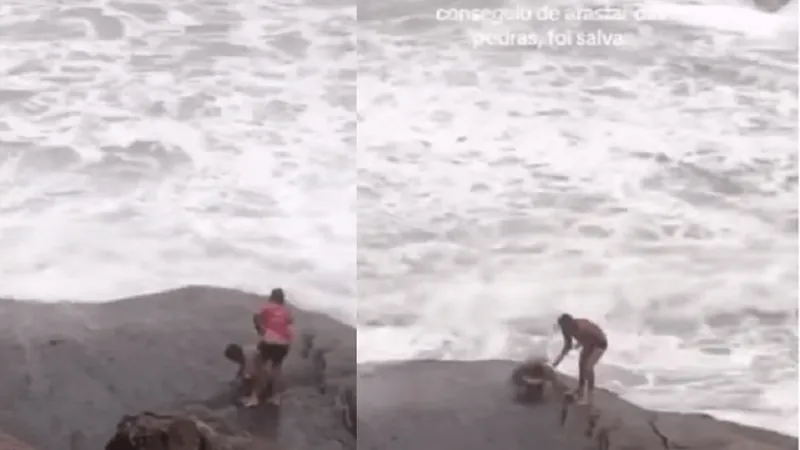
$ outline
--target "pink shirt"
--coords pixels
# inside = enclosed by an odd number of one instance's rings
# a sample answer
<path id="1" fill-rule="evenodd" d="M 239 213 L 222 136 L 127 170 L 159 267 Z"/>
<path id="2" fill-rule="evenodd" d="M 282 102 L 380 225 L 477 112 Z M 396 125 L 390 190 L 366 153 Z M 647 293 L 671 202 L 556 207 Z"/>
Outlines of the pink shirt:
<path id="1" fill-rule="evenodd" d="M 292 341 L 293 336 L 292 323 L 293 321 L 291 311 L 284 305 L 273 303 L 268 303 L 259 313 L 264 334 L 261 336 L 266 340 L 277 340 L 287 343 Z"/>

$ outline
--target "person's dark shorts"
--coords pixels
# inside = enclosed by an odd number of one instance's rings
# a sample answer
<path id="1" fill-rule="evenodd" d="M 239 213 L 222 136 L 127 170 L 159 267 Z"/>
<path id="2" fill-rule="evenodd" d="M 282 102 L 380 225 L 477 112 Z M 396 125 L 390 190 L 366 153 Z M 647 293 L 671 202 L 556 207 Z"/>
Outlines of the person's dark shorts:
<path id="1" fill-rule="evenodd" d="M 583 347 L 580 353 L 580 361 L 585 361 L 595 350 L 599 350 L 606 351 L 608 348 L 608 344 L 607 340 L 603 339 L 602 341 L 599 340 Z"/>
<path id="2" fill-rule="evenodd" d="M 278 344 L 268 343 L 261 341 L 258 345 L 258 349 L 262 359 L 266 362 L 271 362 L 277 366 L 281 365 L 289 351 L 289 344 Z"/>

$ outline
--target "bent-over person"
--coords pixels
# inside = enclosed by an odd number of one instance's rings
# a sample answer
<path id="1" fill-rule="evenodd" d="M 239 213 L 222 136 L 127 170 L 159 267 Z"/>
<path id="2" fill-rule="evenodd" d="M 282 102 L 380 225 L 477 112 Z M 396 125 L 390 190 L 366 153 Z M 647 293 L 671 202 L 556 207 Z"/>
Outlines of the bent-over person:
<path id="1" fill-rule="evenodd" d="M 579 360 L 579 384 L 574 393 L 577 401 L 584 404 L 592 405 L 595 386 L 595 377 L 594 368 L 604 354 L 608 347 L 608 341 L 605 333 L 598 325 L 587 319 L 575 318 L 568 314 L 563 314 L 557 319 L 564 338 L 564 346 L 560 354 L 553 363 L 553 368 L 557 367 L 568 353 L 574 348 L 573 338 L 581 348 Z M 584 386 L 586 391 L 584 396 Z"/>

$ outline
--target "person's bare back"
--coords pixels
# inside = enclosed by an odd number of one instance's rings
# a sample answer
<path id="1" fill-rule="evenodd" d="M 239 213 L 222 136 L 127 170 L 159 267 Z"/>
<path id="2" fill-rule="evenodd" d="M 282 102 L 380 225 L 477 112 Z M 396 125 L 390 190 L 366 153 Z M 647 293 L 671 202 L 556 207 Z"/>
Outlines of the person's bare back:
<path id="1" fill-rule="evenodd" d="M 572 335 L 581 347 L 593 346 L 607 343 L 606 335 L 600 327 L 590 320 L 581 318 L 574 319 L 576 328 Z"/>

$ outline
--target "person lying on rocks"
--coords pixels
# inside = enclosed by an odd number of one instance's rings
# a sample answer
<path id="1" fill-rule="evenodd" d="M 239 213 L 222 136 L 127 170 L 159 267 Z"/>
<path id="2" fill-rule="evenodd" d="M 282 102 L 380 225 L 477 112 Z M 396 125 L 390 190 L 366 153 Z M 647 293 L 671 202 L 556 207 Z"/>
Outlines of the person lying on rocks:
<path id="1" fill-rule="evenodd" d="M 559 365 L 567 354 L 574 348 L 573 338 L 581 349 L 579 360 L 579 382 L 578 387 L 573 394 L 578 403 L 592 405 L 595 385 L 595 379 L 594 368 L 609 346 L 606 335 L 598 325 L 587 319 L 575 318 L 568 314 L 563 314 L 557 319 L 564 338 L 564 346 L 561 352 L 552 365 L 554 369 Z M 587 387 L 585 396 L 583 387 Z"/>
<path id="2" fill-rule="evenodd" d="M 253 323 L 259 336 L 258 349 L 267 374 L 272 382 L 272 395 L 268 402 L 276 405 L 280 404 L 280 397 L 283 390 L 281 372 L 283 362 L 289 351 L 290 345 L 294 337 L 293 328 L 293 317 L 290 310 L 285 302 L 285 292 L 280 288 L 276 288 L 271 291 L 267 304 L 257 313 L 253 317 Z M 259 399 L 255 390 L 249 398 L 245 400 L 244 405 L 250 407 L 258 405 Z"/>

